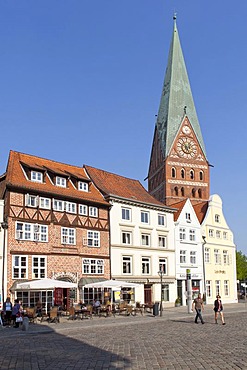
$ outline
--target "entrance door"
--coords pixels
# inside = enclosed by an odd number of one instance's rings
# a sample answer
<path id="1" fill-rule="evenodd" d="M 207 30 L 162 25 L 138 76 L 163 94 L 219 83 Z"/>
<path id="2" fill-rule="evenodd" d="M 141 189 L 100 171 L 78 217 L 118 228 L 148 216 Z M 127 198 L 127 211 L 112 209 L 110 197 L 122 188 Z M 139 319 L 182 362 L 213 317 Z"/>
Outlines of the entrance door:
<path id="1" fill-rule="evenodd" d="M 145 284 L 144 287 L 144 303 L 147 304 L 151 303 L 152 301 L 152 285 L 150 284 Z"/>

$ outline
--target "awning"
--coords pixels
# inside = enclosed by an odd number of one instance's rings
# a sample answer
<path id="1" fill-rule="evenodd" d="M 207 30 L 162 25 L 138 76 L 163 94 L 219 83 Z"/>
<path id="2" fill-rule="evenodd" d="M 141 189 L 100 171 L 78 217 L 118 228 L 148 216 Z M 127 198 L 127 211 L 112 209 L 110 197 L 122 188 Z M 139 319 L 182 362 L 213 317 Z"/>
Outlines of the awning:
<path id="1" fill-rule="evenodd" d="M 106 278 L 81 278 L 78 284 L 79 288 L 82 288 L 84 285 L 94 283 L 105 281 L 106 281 Z"/>

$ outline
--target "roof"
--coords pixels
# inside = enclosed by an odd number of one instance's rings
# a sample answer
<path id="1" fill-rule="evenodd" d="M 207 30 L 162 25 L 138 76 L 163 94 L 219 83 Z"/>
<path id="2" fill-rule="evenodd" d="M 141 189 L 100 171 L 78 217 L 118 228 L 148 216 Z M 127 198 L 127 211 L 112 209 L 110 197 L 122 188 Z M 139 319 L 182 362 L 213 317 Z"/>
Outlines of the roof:
<path id="1" fill-rule="evenodd" d="M 167 67 L 159 109 L 156 125 L 164 158 L 166 158 L 170 151 L 183 119 L 187 116 L 191 124 L 206 159 L 206 153 L 203 139 L 196 111 L 194 103 L 189 80 L 181 47 L 178 30 L 176 24 L 176 17 L 174 17 L 174 29 L 169 54 Z"/>
<path id="2" fill-rule="evenodd" d="M 99 169 L 87 165 L 83 165 L 92 180 L 102 193 L 108 196 L 113 196 L 123 198 L 130 201 L 135 202 L 135 201 L 144 203 L 165 208 L 171 211 L 173 209 L 166 206 L 151 196 L 138 180 L 128 178 L 115 174 Z"/>
<path id="3" fill-rule="evenodd" d="M 194 210 L 198 219 L 200 224 L 202 224 L 203 221 L 207 211 L 208 207 L 208 201 L 203 201 L 205 202 L 201 202 L 193 205 Z"/>
<path id="4" fill-rule="evenodd" d="M 185 199 L 181 201 L 176 203 L 173 203 L 171 206 L 175 208 L 176 209 L 178 210 L 174 213 L 174 221 L 176 222 L 178 219 L 180 215 L 183 208 L 184 207 L 187 200 L 188 199 Z"/>
<path id="5" fill-rule="evenodd" d="M 40 183 L 32 181 L 28 178 L 25 172 L 25 168 L 31 170 L 41 171 L 46 174 L 62 176 L 68 179 L 74 178 L 81 181 L 90 182 L 90 180 L 84 168 L 62 163 L 47 159 L 42 158 L 35 156 L 14 151 L 10 151 L 6 174 L 6 186 L 9 187 L 19 188 L 22 190 L 29 192 L 33 192 L 37 194 L 44 193 L 50 193 L 53 195 L 58 197 L 69 198 L 100 203 L 108 206 L 108 203 L 103 196 L 95 186 L 92 183 L 88 192 L 78 190 L 72 183 L 71 181 L 67 181 L 67 188 L 59 187 L 53 184 L 50 176 L 46 176 L 45 182 Z"/>

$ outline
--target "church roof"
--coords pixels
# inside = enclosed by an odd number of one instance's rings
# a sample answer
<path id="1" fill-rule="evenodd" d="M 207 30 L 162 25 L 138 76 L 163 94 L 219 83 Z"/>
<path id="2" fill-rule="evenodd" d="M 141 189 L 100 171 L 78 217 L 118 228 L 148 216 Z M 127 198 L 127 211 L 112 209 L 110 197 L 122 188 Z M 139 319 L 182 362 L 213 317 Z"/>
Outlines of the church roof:
<path id="1" fill-rule="evenodd" d="M 195 107 L 192 94 L 183 54 L 180 42 L 179 35 L 176 23 L 176 17 L 174 17 L 174 26 L 172 39 L 169 52 L 168 61 L 163 88 L 156 125 L 164 157 L 168 155 L 177 133 L 181 125 L 183 118 L 187 116 L 191 124 L 203 152 L 206 158 L 206 153 L 202 135 Z"/>

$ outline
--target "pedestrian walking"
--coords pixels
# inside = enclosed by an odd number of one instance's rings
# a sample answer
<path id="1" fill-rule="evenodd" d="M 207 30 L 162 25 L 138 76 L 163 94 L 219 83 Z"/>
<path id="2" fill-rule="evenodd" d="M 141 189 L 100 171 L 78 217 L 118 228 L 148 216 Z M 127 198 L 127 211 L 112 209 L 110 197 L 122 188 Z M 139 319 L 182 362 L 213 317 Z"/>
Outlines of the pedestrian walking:
<path id="1" fill-rule="evenodd" d="M 215 313 L 215 324 L 217 324 L 218 315 L 219 313 L 221 318 L 222 324 L 223 325 L 225 325 L 225 322 L 223 312 L 223 306 L 220 295 L 218 295 L 217 294 L 216 299 L 214 302 L 214 307 L 213 309 Z"/>
<path id="2" fill-rule="evenodd" d="M 20 311 L 21 309 L 21 305 L 19 304 L 19 300 L 17 299 L 15 299 L 13 308 L 12 309 L 12 317 L 14 326 L 12 327 L 17 328 L 19 327 L 19 316 L 21 315 Z"/>
<path id="3" fill-rule="evenodd" d="M 4 319 L 6 321 L 6 325 L 9 326 L 10 326 L 11 322 L 12 314 L 12 304 L 10 300 L 10 297 L 7 297 L 7 298 L 3 305 Z"/>
<path id="4" fill-rule="evenodd" d="M 203 299 L 201 298 L 201 294 L 199 293 L 197 298 L 195 298 L 192 304 L 192 310 L 193 312 L 195 308 L 196 313 L 195 320 L 196 325 L 198 322 L 198 317 L 203 325 L 204 323 L 204 321 L 202 317 L 202 312 L 204 309 Z"/>

